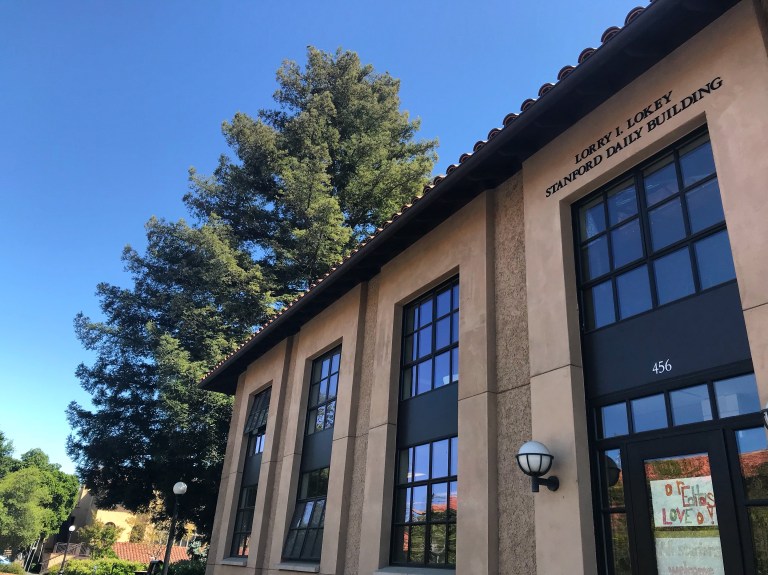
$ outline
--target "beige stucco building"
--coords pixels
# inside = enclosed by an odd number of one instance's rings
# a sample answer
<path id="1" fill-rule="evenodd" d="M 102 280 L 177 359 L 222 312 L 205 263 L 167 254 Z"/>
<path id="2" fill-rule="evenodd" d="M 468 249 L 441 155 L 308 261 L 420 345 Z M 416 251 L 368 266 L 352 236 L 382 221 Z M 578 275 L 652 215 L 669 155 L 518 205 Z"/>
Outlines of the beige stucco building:
<path id="1" fill-rule="evenodd" d="M 768 446 L 760 412 L 768 397 L 768 70 L 765 6 L 754 0 L 659 0 L 630 14 L 624 29 L 607 29 L 601 48 L 584 52 L 518 114 L 512 114 L 425 192 L 204 379 L 206 389 L 236 395 L 209 557 L 208 575 L 301 573 L 348 574 L 457 572 L 461 574 L 766 573 L 768 566 Z M 515 458 L 519 447 L 533 438 L 549 447 L 560 488 L 535 493 Z"/>

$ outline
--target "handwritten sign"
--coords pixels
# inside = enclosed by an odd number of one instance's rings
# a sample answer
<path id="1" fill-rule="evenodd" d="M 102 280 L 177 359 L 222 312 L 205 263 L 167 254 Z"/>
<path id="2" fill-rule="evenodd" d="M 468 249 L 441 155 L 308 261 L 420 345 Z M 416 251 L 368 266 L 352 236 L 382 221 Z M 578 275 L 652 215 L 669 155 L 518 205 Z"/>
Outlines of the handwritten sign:
<path id="1" fill-rule="evenodd" d="M 683 528 L 713 526 L 718 526 L 714 494 L 712 484 L 711 476 L 683 478 L 650 481 L 651 494 L 655 527 L 676 527 Z"/>
<path id="2" fill-rule="evenodd" d="M 718 76 L 673 104 L 673 90 L 661 95 L 613 129 L 607 130 L 596 140 L 574 154 L 574 169 L 546 188 L 545 196 L 550 197 L 599 165 L 605 160 L 621 153 L 638 141 L 644 136 L 722 87 L 724 81 Z"/>
<path id="3" fill-rule="evenodd" d="M 719 537 L 693 537 L 689 538 L 665 537 L 656 538 L 656 548 L 657 568 L 659 575 L 725 575 L 721 545 Z"/>

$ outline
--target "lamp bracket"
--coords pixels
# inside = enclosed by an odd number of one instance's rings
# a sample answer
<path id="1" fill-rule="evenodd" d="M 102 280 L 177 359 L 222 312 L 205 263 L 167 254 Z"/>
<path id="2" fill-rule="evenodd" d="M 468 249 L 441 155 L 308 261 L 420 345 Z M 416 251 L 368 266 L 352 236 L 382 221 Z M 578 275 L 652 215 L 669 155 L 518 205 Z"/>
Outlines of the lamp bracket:
<path id="1" fill-rule="evenodd" d="M 532 492 L 538 493 L 541 485 L 545 486 L 551 491 L 557 491 L 559 487 L 559 479 L 555 476 L 551 476 L 547 478 L 536 477 L 532 477 Z"/>

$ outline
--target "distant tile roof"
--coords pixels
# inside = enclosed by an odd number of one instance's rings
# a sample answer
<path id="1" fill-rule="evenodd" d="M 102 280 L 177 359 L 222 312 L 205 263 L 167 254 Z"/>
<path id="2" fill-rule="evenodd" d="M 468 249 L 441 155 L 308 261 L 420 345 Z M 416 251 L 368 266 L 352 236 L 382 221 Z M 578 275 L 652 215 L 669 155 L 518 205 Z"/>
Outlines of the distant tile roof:
<path id="1" fill-rule="evenodd" d="M 165 552 L 165 545 L 155 545 L 143 543 L 117 542 L 113 545 L 113 549 L 119 559 L 149 564 L 150 560 L 157 559 L 162 560 Z M 188 559 L 187 548 L 180 546 L 172 546 L 171 553 L 170 563 L 174 563 L 180 561 Z"/>

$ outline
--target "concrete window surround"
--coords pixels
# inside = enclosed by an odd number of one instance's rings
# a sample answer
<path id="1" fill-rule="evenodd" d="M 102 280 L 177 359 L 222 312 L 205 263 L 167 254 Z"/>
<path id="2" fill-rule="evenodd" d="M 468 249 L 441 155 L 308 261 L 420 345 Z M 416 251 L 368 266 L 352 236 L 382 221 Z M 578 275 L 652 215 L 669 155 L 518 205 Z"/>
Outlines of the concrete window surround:
<path id="1" fill-rule="evenodd" d="M 280 571 L 303 573 L 319 573 L 320 569 L 320 564 L 311 563 L 287 562 L 276 564 L 276 568 Z"/>
<path id="2" fill-rule="evenodd" d="M 392 566 L 388 567 L 382 568 L 374 572 L 374 575 L 455 575 L 456 571 L 451 569 L 444 569 L 409 566 L 401 567 Z"/>

